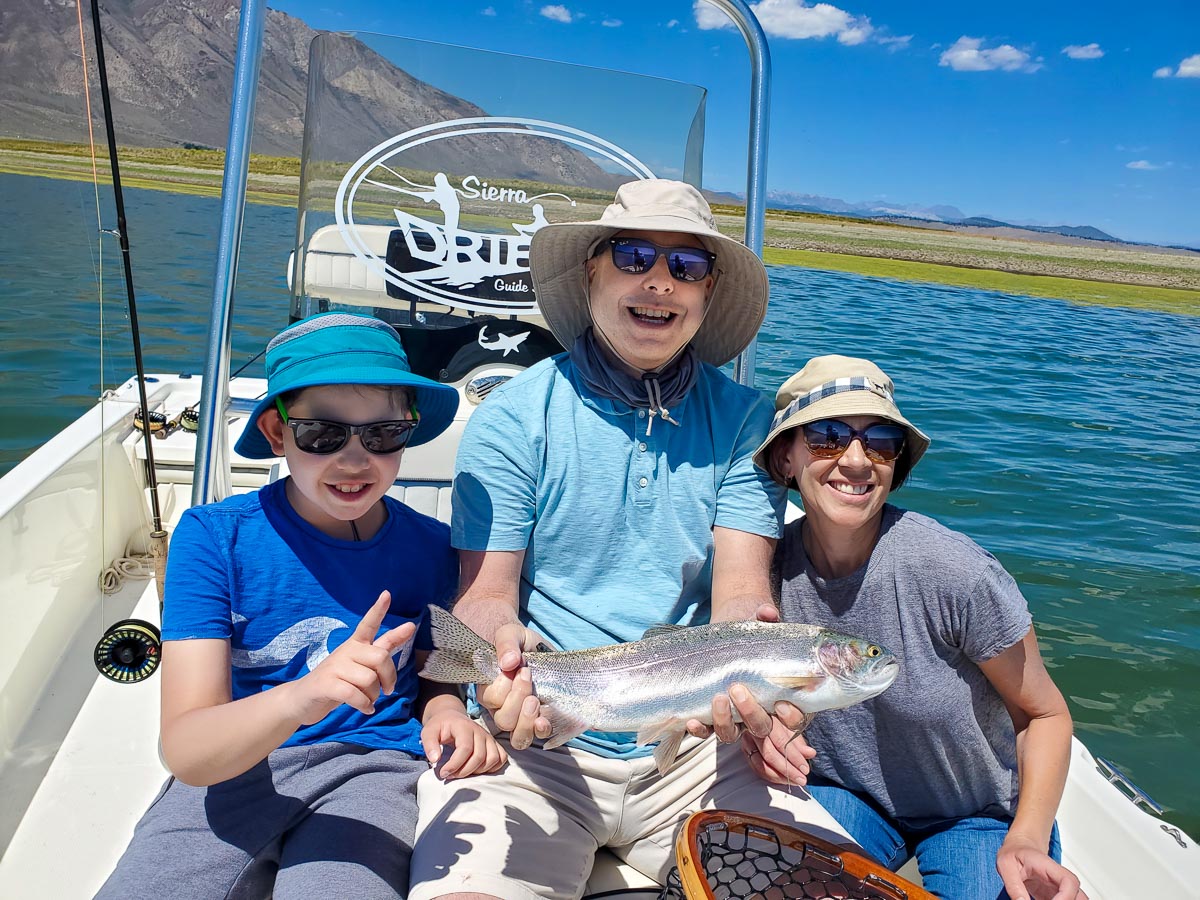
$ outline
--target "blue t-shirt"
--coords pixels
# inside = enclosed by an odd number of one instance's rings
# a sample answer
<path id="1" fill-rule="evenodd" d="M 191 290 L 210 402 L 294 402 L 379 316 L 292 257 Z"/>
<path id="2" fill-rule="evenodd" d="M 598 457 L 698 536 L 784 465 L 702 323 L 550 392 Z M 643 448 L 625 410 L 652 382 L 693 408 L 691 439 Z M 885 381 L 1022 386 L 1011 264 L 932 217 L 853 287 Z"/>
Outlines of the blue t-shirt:
<path id="1" fill-rule="evenodd" d="M 230 639 L 233 699 L 241 699 L 306 675 L 344 641 L 386 588 L 393 598 L 379 634 L 411 620 L 420 626 L 416 639 L 396 653 L 398 676 L 395 693 L 380 698 L 374 714 L 368 717 L 343 704 L 317 723 L 299 728 L 282 746 L 335 742 L 421 753 L 420 724 L 413 716 L 419 686 L 411 650 L 430 649 L 427 604 L 449 605 L 457 589 L 458 567 L 447 526 L 385 496 L 387 521 L 371 539 L 359 542 L 331 538 L 301 518 L 287 499 L 284 479 L 251 493 L 187 510 L 173 533 L 168 561 L 162 630 L 163 640 Z"/>
<path id="2" fill-rule="evenodd" d="M 702 363 L 696 385 L 670 413 L 679 426 L 656 419 L 648 435 L 646 411 L 591 394 L 566 354 L 540 362 L 493 391 L 471 417 L 459 447 L 453 497 L 453 543 L 462 550 L 526 550 L 520 592 L 521 620 L 561 649 L 572 650 L 640 639 L 647 629 L 658 624 L 704 624 L 710 617 L 714 525 L 774 538 L 780 535 L 786 493 L 752 464 L 752 456 L 768 430 L 774 410 L 765 395 L 736 383 L 714 367 Z M 630 734 L 589 733 L 572 744 L 609 756 L 640 755 Z"/>

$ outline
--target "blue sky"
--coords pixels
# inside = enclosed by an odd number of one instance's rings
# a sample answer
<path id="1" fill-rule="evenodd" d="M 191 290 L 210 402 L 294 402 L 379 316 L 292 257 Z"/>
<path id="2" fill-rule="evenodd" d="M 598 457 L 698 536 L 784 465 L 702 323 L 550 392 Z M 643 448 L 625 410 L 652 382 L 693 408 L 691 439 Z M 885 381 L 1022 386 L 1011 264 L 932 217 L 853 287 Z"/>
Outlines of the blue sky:
<path id="1" fill-rule="evenodd" d="M 921 2 L 764 0 L 751 4 L 768 34 L 774 71 L 768 181 L 769 190 L 917 206 L 952 205 L 964 213 L 1034 224 L 1092 225 L 1123 239 L 1200 247 L 1200 4 L 1193 0 L 1151 0 L 1134 6 L 1102 0 L 1012 0 L 1006 3 Z M 744 42 L 719 11 L 703 2 L 591 0 L 557 2 L 417 0 L 381 5 L 358 0 L 275 0 L 271 5 L 322 29 L 369 30 L 671 78 L 709 88 L 703 186 L 717 190 L 744 191 L 748 69 Z M 629 115 L 654 115 L 648 108 Z"/>

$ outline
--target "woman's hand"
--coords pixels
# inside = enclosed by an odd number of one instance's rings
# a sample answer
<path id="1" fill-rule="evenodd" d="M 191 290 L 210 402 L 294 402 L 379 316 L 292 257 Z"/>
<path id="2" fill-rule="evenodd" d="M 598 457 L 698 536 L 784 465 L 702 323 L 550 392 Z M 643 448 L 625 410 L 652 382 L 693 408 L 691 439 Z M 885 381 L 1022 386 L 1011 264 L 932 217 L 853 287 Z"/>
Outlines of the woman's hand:
<path id="1" fill-rule="evenodd" d="M 444 781 L 497 771 L 507 762 L 507 754 L 488 731 L 469 717 L 460 705 L 458 709 L 450 708 L 427 714 L 421 733 L 421 741 L 430 764 L 436 768 L 441 761 L 443 747 L 448 745 L 454 748 L 450 757 L 441 764 L 438 774 Z"/>
<path id="2" fill-rule="evenodd" d="M 788 786 L 805 786 L 810 772 L 810 761 L 818 752 L 809 745 L 801 733 L 801 729 L 806 722 L 805 714 L 790 703 L 780 702 L 775 705 L 775 716 L 771 718 L 771 731 L 763 738 L 748 732 L 742 737 L 742 748 L 752 769 L 763 779 L 773 783 Z"/>
<path id="3" fill-rule="evenodd" d="M 500 627 L 495 634 L 495 645 L 501 673 L 491 684 L 477 686 L 477 701 L 487 710 L 499 731 L 510 732 L 510 743 L 514 749 L 527 749 L 535 738 L 550 737 L 551 727 L 549 720 L 539 715 L 540 703 L 534 694 L 531 674 L 523 659 L 523 652 L 536 650 L 542 641 L 536 633 L 518 624 L 510 624 Z"/>
<path id="4" fill-rule="evenodd" d="M 1050 858 L 1047 852 L 1034 845 L 1031 841 L 1015 836 L 1010 833 L 997 855 L 996 867 L 1012 900 L 1088 900 L 1086 893 L 1080 889 L 1080 881 L 1072 872 Z"/>

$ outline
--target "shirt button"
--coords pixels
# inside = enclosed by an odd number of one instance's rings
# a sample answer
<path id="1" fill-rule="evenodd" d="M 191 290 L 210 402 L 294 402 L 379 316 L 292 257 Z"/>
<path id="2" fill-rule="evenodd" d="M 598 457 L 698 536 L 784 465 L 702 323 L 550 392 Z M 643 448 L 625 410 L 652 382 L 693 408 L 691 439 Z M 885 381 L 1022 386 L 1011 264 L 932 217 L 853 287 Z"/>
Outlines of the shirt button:
<path id="1" fill-rule="evenodd" d="M 640 442 L 638 446 L 639 446 L 639 451 L 644 452 L 647 450 L 647 446 L 645 442 Z"/>
<path id="2" fill-rule="evenodd" d="M 645 477 L 641 477 L 638 482 L 640 487 L 645 488 L 648 484 L 648 479 Z"/>
<path id="3" fill-rule="evenodd" d="M 646 412 L 645 410 L 639 409 L 638 412 L 638 419 L 645 418 Z"/>

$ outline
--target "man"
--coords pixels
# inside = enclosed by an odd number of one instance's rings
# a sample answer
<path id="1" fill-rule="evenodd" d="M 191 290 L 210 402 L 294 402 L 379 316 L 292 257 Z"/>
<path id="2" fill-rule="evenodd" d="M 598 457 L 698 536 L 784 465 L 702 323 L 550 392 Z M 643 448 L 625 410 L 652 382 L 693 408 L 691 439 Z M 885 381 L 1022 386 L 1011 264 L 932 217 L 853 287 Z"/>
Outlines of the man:
<path id="1" fill-rule="evenodd" d="M 605 846 L 661 884 L 671 869 L 675 832 L 688 813 L 707 805 L 756 812 L 845 841 L 845 832 L 806 793 L 773 788 L 758 772 L 779 783 L 802 784 L 811 752 L 799 741 L 785 750 L 790 731 L 735 686 L 732 700 L 748 728 L 742 745 L 757 761 L 753 770 L 734 743 L 738 733 L 727 696 L 713 699 L 714 736 L 698 721 L 674 766 L 662 776 L 633 735 L 589 732 L 556 750 L 524 749 L 549 733 L 520 654 L 544 642 L 566 650 L 636 640 L 653 625 L 774 617 L 767 574 L 786 496 L 751 460 L 773 417 L 769 401 L 718 371 L 753 339 L 767 309 L 768 283 L 763 263 L 749 249 L 717 232 L 708 204 L 697 190 L 680 182 L 652 180 L 625 184 L 598 222 L 545 225 L 533 238 L 529 260 L 542 314 L 568 353 L 543 361 L 494 391 L 473 415 L 459 448 L 451 540 L 460 551 L 461 595 L 454 613 L 497 647 L 504 673 L 478 695 L 515 751 L 503 773 L 461 785 L 422 778 L 411 898 L 573 898 L 581 895 L 597 847 Z"/>

